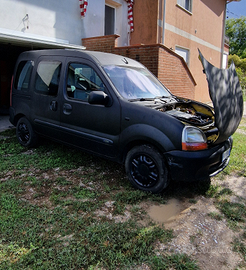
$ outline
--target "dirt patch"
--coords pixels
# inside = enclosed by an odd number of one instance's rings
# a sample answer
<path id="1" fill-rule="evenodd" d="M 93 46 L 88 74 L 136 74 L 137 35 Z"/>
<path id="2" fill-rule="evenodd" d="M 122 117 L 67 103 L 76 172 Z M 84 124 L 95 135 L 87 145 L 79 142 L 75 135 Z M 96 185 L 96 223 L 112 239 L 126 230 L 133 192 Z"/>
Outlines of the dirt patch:
<path id="1" fill-rule="evenodd" d="M 240 263 L 244 263 L 242 258 L 239 253 L 233 251 L 232 241 L 239 235 L 239 231 L 234 231 L 229 228 L 226 219 L 218 220 L 210 216 L 211 213 L 220 213 L 215 205 L 216 199 L 206 197 L 199 195 L 193 197 L 188 194 L 187 197 L 181 196 L 170 196 L 166 204 L 159 204 L 156 202 L 147 201 L 141 203 L 137 206 L 140 212 L 146 211 L 145 219 L 138 221 L 143 224 L 148 224 L 151 219 L 157 223 L 164 224 L 165 228 L 173 230 L 174 237 L 171 242 L 164 244 L 160 242 L 156 243 L 156 254 L 160 256 L 166 254 L 181 253 L 185 253 L 195 260 L 201 269 L 212 270 L 236 269 Z M 38 206 L 54 207 L 50 199 L 53 191 L 65 192 L 69 190 L 70 183 L 90 191 L 103 190 L 100 181 L 96 182 L 87 182 L 83 183 L 81 177 L 85 172 L 80 169 L 67 171 L 56 168 L 45 172 L 31 170 L 25 174 L 20 175 L 19 178 L 25 180 L 26 185 L 22 195 L 22 199 Z M 121 214 L 116 214 L 115 211 L 116 206 L 114 201 L 108 200 L 96 210 L 93 213 L 99 220 L 103 218 L 119 223 L 128 221 L 132 216 L 132 205 L 127 206 Z M 212 184 L 223 188 L 227 188 L 233 190 L 232 200 L 241 197 L 246 199 L 246 186 L 245 177 L 232 176 L 224 176 L 222 181 L 218 178 L 212 178 Z M 6 174 L 0 181 L 6 181 L 16 173 L 13 171 Z M 69 193 L 61 200 L 75 200 L 73 193 Z M 150 269 L 140 265 L 138 269 Z M 64 238 L 64 245 L 67 245 L 68 240 Z M 33 181 L 37 181 L 39 183 L 34 185 Z M 60 181 L 53 181 L 59 177 Z"/>
<path id="2" fill-rule="evenodd" d="M 243 262 L 243 260 L 239 254 L 233 251 L 232 243 L 236 236 L 238 238 L 238 232 L 231 230 L 228 226 L 226 219 L 218 220 L 213 218 L 208 214 L 215 213 L 219 213 L 218 209 L 214 206 L 215 199 L 202 196 L 196 196 L 196 203 L 190 203 L 190 199 L 186 198 L 181 200 L 169 199 L 166 205 L 158 205 L 158 207 L 149 206 L 147 212 L 154 221 L 165 224 L 165 228 L 173 230 L 174 237 L 172 241 L 167 244 L 158 243 L 156 246 L 157 255 L 179 253 L 185 253 L 195 260 L 196 260 L 201 269 L 212 270 L 236 269 L 239 264 Z M 231 177 L 229 176 L 222 180 L 212 180 L 212 184 L 219 184 L 232 190 L 237 195 L 246 198 L 245 192 L 246 188 L 245 182 L 245 178 L 241 177 Z M 153 215 L 153 209 L 157 210 Z"/>
<path id="3" fill-rule="evenodd" d="M 236 195 L 241 197 L 245 199 L 246 199 L 246 178 L 242 176 L 240 177 L 239 177 L 235 175 L 228 175 L 224 177 L 223 181 L 218 181 L 217 179 L 216 183 L 221 185 L 223 187 L 231 189 Z"/>
<path id="4" fill-rule="evenodd" d="M 148 210 L 148 214 L 152 220 L 158 223 L 164 223 L 166 224 L 175 220 L 176 220 L 181 213 L 185 208 L 184 204 L 182 203 L 177 199 L 173 198 L 174 199 L 170 199 L 167 204 L 158 205 L 154 205 L 150 206 Z"/>

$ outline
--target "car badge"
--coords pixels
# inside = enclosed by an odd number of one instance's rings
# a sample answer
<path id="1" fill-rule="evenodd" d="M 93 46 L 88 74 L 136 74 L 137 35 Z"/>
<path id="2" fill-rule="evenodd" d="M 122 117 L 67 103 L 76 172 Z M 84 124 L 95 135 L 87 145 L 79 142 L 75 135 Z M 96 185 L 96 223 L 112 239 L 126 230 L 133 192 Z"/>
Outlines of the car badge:
<path id="1" fill-rule="evenodd" d="M 128 62 L 126 58 L 123 58 L 122 61 L 126 64 L 128 64 Z"/>

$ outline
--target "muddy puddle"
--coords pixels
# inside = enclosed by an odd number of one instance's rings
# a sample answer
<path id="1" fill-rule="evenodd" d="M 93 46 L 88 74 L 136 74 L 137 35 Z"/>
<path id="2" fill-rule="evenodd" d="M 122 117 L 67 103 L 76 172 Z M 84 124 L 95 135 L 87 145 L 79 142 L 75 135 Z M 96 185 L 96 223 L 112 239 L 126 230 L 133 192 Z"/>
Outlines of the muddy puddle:
<path id="1" fill-rule="evenodd" d="M 167 204 L 158 205 L 154 205 L 149 208 L 147 212 L 153 221 L 160 223 L 168 223 L 175 220 L 179 215 L 185 208 L 179 200 L 175 199 L 170 199 Z"/>

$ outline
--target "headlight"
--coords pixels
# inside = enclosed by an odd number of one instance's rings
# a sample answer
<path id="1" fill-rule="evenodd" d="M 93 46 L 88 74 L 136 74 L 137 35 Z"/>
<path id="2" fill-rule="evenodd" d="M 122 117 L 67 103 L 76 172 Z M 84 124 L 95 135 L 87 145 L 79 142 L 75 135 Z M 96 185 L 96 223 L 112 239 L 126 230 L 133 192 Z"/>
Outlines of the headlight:
<path id="1" fill-rule="evenodd" d="M 182 150 L 191 151 L 195 151 L 200 150 L 207 149 L 207 140 L 205 134 L 199 129 L 194 127 L 188 126 L 187 126 L 183 129 L 182 138 Z"/>

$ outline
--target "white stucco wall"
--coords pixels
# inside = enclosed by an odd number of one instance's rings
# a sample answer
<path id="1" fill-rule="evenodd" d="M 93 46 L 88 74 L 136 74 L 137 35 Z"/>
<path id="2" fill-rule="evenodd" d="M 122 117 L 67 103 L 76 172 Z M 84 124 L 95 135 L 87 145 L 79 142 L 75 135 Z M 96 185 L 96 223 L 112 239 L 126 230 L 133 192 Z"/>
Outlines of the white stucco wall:
<path id="1" fill-rule="evenodd" d="M 82 35 L 84 38 L 96 36 L 103 36 L 104 34 L 105 7 L 105 3 L 113 7 L 115 7 L 116 11 L 116 21 L 115 34 L 121 35 L 118 39 L 118 46 L 124 46 L 128 45 L 128 18 L 127 20 L 128 13 L 127 4 L 125 0 L 113 0 L 115 1 L 109 0 L 88 0 L 88 7 L 86 15 L 82 20 Z"/>
<path id="2" fill-rule="evenodd" d="M 81 40 L 82 38 L 98 36 L 104 35 L 104 22 L 105 0 L 88 0 L 88 4 L 86 17 L 81 20 L 79 2 L 78 0 L 20 0 L 0 0 L 0 31 L 14 35 L 18 35 L 32 37 L 38 37 L 55 41 L 78 45 L 82 45 Z M 123 0 L 106 0 L 108 4 L 115 6 L 116 10 L 116 26 L 115 33 L 121 36 L 118 41 L 118 45 L 121 46 L 127 45 L 128 40 L 127 28 L 127 3 Z"/>

